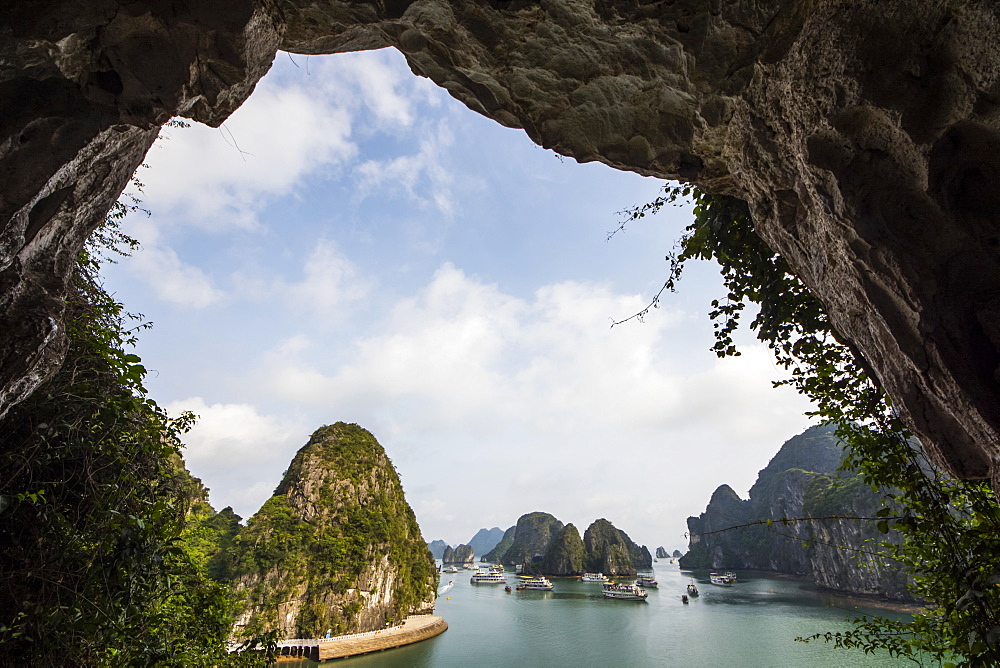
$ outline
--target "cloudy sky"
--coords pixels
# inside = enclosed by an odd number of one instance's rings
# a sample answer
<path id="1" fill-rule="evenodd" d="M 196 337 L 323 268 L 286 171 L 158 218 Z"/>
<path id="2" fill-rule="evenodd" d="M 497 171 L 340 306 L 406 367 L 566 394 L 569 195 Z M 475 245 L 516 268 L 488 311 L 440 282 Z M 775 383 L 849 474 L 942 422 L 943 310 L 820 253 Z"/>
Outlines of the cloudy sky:
<path id="1" fill-rule="evenodd" d="M 271 493 L 294 453 L 317 427 L 339 421 L 359 423 L 377 436 L 398 469 L 426 539 L 466 542 L 480 527 L 509 527 L 521 514 L 542 509 L 582 529 L 604 516 L 642 544 L 683 548 L 686 516 L 701 513 L 715 487 L 726 482 L 743 495 L 782 443 L 808 426 L 804 399 L 769 384 L 781 374 L 766 349 L 745 336 L 742 357 L 719 361 L 710 350 L 709 301 L 723 293 L 713 265 L 688 268 L 681 288 L 645 319 L 610 328 L 610 323 L 641 310 L 665 279 L 665 256 L 691 216 L 689 207 L 674 207 L 607 240 L 622 209 L 654 199 L 663 183 L 596 164 L 581 165 L 533 145 L 522 131 L 507 129 L 472 112 L 427 80 L 413 76 L 398 52 L 383 51 L 322 57 L 280 55 L 249 101 L 218 130 L 199 125 L 165 131 L 139 174 L 148 215 L 132 215 L 125 228 L 144 244 L 140 252 L 105 271 L 108 289 L 154 324 L 139 343 L 153 397 L 173 413 L 191 409 L 201 418 L 187 439 L 187 465 L 211 490 L 211 502 L 249 517 Z"/>

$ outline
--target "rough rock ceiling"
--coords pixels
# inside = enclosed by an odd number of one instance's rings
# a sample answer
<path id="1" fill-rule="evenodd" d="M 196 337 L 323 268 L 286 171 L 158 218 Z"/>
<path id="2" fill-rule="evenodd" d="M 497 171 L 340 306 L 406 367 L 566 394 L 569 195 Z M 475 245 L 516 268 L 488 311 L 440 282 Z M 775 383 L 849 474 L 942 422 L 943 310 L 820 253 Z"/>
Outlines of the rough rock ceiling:
<path id="1" fill-rule="evenodd" d="M 321 0 L 37 0 L 0 6 L 0 384 L 0 414 L 27 394 L 60 363 L 65 345 L 61 322 L 65 284 L 76 252 L 125 184 L 163 123 L 176 114 L 217 126 L 248 96 L 279 48 L 298 53 L 332 53 L 392 46 L 404 53 L 414 72 L 430 78 L 472 109 L 510 127 L 521 127 L 537 143 L 582 161 L 598 160 L 620 169 L 686 181 L 747 199 L 762 234 L 828 307 L 838 330 L 860 350 L 937 460 L 962 477 L 1000 479 L 1000 44 L 1000 8 L 986 0 L 512 0 L 382 0 L 378 2 Z"/>

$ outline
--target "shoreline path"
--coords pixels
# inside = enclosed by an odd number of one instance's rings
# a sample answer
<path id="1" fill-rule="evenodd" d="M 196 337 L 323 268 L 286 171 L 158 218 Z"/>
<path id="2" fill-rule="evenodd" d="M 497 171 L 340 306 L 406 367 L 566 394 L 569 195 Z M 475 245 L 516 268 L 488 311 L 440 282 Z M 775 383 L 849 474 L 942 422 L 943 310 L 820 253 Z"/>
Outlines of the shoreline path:
<path id="1" fill-rule="evenodd" d="M 279 643 L 279 653 L 284 656 L 291 654 L 309 656 L 320 661 L 364 654 L 402 646 L 422 641 L 438 635 L 447 630 L 448 625 L 442 617 L 434 615 L 414 615 L 407 618 L 402 625 L 378 631 L 331 638 L 285 640 Z M 287 652 L 294 647 L 300 651 Z"/>

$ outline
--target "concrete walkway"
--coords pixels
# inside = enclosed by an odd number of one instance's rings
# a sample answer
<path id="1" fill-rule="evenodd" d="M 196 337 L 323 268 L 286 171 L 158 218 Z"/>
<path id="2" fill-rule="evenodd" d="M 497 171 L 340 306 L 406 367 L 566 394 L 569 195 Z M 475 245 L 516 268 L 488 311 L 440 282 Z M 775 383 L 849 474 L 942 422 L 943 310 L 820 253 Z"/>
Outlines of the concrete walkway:
<path id="1" fill-rule="evenodd" d="M 407 618 L 403 625 L 376 632 L 341 638 L 285 641 L 308 650 L 303 655 L 320 660 L 336 659 L 394 648 L 425 640 L 443 633 L 449 627 L 442 617 L 434 615 L 415 615 Z"/>

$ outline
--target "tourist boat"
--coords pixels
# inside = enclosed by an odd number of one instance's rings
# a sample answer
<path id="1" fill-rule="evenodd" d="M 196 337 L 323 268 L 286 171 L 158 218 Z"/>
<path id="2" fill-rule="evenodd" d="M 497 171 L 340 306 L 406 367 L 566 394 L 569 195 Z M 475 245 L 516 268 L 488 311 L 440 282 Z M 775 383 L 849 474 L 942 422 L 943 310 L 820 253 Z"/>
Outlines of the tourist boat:
<path id="1" fill-rule="evenodd" d="M 699 592 L 695 584 L 693 582 L 687 585 L 687 592 L 691 597 L 695 597 L 699 596 Z"/>
<path id="2" fill-rule="evenodd" d="M 733 582 L 727 574 L 710 573 L 710 580 L 711 584 L 715 585 L 724 586 L 732 586 Z"/>
<path id="3" fill-rule="evenodd" d="M 723 573 L 724 576 L 729 579 L 730 583 L 737 583 L 737 576 L 735 571 L 730 570 Z"/>
<path id="4" fill-rule="evenodd" d="M 605 583 L 609 582 L 609 578 L 602 573 L 585 573 L 581 579 L 584 582 L 596 582 Z"/>
<path id="5" fill-rule="evenodd" d="M 472 575 L 470 582 L 474 584 L 505 584 L 506 582 L 505 578 L 502 572 L 498 572 L 492 569 L 486 571 L 481 570 Z"/>
<path id="6" fill-rule="evenodd" d="M 658 581 L 651 576 L 642 575 L 638 575 L 635 583 L 638 587 L 645 588 L 658 588 Z"/>
<path id="7" fill-rule="evenodd" d="M 459 572 L 459 570 L 456 566 L 452 565 L 448 565 L 442 569 L 443 572 L 448 573 L 455 573 Z"/>
<path id="8" fill-rule="evenodd" d="M 612 583 L 604 585 L 603 593 L 605 598 L 624 600 L 646 600 L 648 593 L 634 584 Z"/>
<path id="9" fill-rule="evenodd" d="M 553 585 L 547 578 L 540 576 L 537 577 L 530 577 L 522 580 L 517 588 L 520 589 L 545 590 L 553 590 Z"/>

